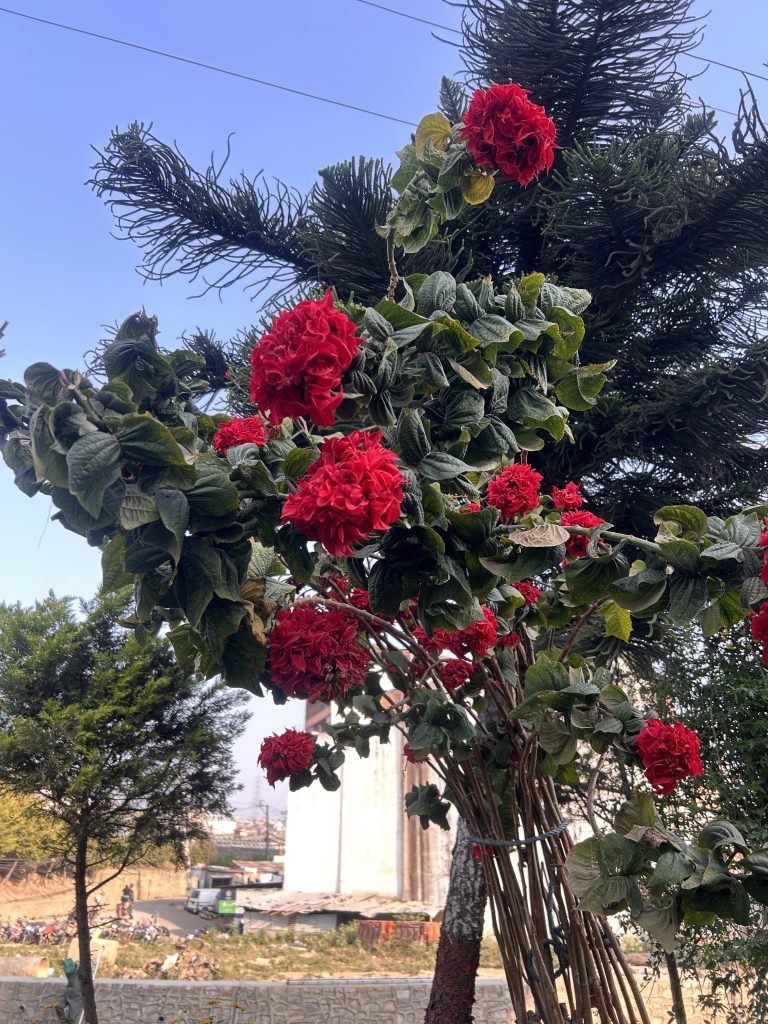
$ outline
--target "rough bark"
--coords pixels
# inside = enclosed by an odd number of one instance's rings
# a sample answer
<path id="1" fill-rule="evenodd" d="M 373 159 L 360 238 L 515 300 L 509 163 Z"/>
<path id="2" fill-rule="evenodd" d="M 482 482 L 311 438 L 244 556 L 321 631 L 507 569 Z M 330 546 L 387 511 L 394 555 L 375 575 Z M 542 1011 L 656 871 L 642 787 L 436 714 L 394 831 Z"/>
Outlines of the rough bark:
<path id="1" fill-rule="evenodd" d="M 472 856 L 472 844 L 468 827 L 464 820 L 460 818 L 453 853 L 449 887 L 445 907 L 430 998 L 425 1017 L 425 1024 L 472 1024 L 476 975 L 479 963 L 486 901 L 486 888 L 482 862 Z"/>
<path id="2" fill-rule="evenodd" d="M 78 837 L 75 862 L 75 911 L 77 927 L 79 958 L 80 963 L 78 974 L 85 1015 L 84 1024 L 98 1024 L 91 954 L 90 929 L 87 902 L 88 897 L 87 884 L 87 835 L 83 834 Z"/>

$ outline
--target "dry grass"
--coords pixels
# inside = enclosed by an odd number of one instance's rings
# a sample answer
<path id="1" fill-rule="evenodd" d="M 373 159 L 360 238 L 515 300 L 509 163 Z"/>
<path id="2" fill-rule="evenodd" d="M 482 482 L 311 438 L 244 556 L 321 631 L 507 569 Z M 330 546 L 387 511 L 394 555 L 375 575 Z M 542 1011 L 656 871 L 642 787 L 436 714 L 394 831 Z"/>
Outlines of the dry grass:
<path id="1" fill-rule="evenodd" d="M 121 942 L 116 965 L 101 972 L 102 977 L 186 978 L 250 981 L 271 981 L 339 977 L 429 976 L 433 972 L 436 945 L 426 946 L 419 943 L 394 940 L 369 949 L 357 942 L 357 924 L 351 924 L 330 932 L 312 934 L 289 931 L 274 933 L 260 932 L 242 936 L 232 935 L 228 937 L 212 932 L 202 937 L 180 941 L 164 939 L 152 944 L 140 942 Z M 0 945 L 0 955 L 47 955 L 58 974 L 65 951 L 60 947 L 12 945 Z M 480 962 L 483 976 L 499 976 L 501 962 L 495 940 L 485 939 Z M 175 967 L 161 975 L 160 967 L 165 957 L 179 953 L 180 946 L 185 947 Z"/>

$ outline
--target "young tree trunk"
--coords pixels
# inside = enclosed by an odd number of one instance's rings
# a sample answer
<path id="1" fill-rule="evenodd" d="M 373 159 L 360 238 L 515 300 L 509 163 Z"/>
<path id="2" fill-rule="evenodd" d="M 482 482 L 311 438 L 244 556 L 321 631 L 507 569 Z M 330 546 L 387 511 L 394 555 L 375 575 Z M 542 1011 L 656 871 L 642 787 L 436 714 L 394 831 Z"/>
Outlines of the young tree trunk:
<path id="1" fill-rule="evenodd" d="M 81 834 L 77 841 L 75 865 L 75 913 L 77 926 L 79 957 L 80 964 L 78 973 L 85 1015 L 83 1024 L 98 1024 L 91 956 L 91 948 L 87 901 L 87 834 Z"/>
<path id="2" fill-rule="evenodd" d="M 486 888 L 482 861 L 473 857 L 469 829 L 464 819 L 459 819 L 455 844 L 453 852 L 449 888 L 446 901 L 430 998 L 425 1017 L 425 1024 L 473 1024 L 472 1009 L 474 1004 L 476 975 L 479 963 L 486 902 Z"/>

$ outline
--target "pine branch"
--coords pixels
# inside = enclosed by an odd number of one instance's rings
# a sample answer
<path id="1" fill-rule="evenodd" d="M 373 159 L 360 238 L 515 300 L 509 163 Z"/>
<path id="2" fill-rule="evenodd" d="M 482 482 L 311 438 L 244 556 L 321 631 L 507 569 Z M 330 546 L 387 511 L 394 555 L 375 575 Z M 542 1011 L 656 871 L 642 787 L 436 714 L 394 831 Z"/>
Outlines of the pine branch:
<path id="1" fill-rule="evenodd" d="M 225 288 L 239 282 L 260 292 L 268 283 L 291 283 L 297 268 L 307 271 L 298 243 L 298 228 L 305 211 L 305 200 L 296 192 L 278 180 L 270 189 L 260 173 L 249 179 L 244 173 L 224 185 L 220 180 L 230 153 L 218 168 L 212 161 L 203 172 L 197 171 L 178 150 L 163 143 L 141 125 L 133 125 L 125 132 L 114 131 L 93 169 L 95 173 L 90 183 L 111 209 L 122 237 L 132 239 L 144 252 L 141 272 L 149 280 L 161 280 L 177 274 L 204 281 L 204 290 Z"/>

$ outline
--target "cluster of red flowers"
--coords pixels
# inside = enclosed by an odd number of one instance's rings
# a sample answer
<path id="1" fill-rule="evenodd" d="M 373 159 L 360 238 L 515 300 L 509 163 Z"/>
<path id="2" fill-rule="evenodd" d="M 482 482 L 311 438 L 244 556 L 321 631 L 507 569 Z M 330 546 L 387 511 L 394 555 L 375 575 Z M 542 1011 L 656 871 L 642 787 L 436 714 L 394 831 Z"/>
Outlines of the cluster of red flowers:
<path id="1" fill-rule="evenodd" d="M 488 504 L 498 508 L 505 519 L 511 520 L 535 509 L 540 504 L 539 491 L 543 477 L 528 465 L 520 463 L 506 467 L 490 481 L 487 488 L 487 498 Z"/>
<path id="2" fill-rule="evenodd" d="M 472 666 L 463 660 L 456 658 L 441 662 L 438 671 L 441 680 L 446 690 L 450 693 L 452 693 L 467 682 L 470 678 L 472 673 Z"/>
<path id="3" fill-rule="evenodd" d="M 563 489 L 553 485 L 552 492 L 552 496 L 554 507 L 558 509 L 572 510 L 581 508 L 583 501 L 583 497 L 577 484 L 570 480 Z"/>
<path id="4" fill-rule="evenodd" d="M 657 793 L 665 795 L 671 793 L 682 778 L 703 774 L 703 767 L 699 754 L 700 740 L 695 731 L 685 727 L 681 722 L 677 721 L 670 725 L 654 718 L 645 720 L 645 727 L 636 738 L 636 748 L 645 768 L 645 775 Z"/>
<path id="5" fill-rule="evenodd" d="M 763 663 L 768 667 L 768 601 L 765 601 L 760 607 L 757 613 L 751 617 L 750 624 L 750 628 L 753 639 L 762 644 L 762 651 Z"/>
<path id="6" fill-rule="evenodd" d="M 515 588 L 523 597 L 525 606 L 530 606 L 535 605 L 542 594 L 541 590 L 528 581 L 518 581 L 513 584 Z"/>
<path id="7" fill-rule="evenodd" d="M 483 619 L 477 620 L 465 629 L 451 632 L 436 628 L 432 636 L 428 636 L 423 628 L 419 626 L 414 631 L 414 638 L 428 651 L 448 650 L 461 659 L 470 653 L 478 658 L 485 656 L 496 641 L 498 621 L 490 606 L 483 606 Z"/>
<path id="8" fill-rule="evenodd" d="M 249 443 L 260 445 L 264 444 L 266 437 L 265 425 L 260 417 L 255 416 L 240 418 L 235 418 L 219 425 L 213 439 L 213 445 L 216 451 L 223 455 L 232 447 Z"/>
<path id="9" fill-rule="evenodd" d="M 460 513 L 465 514 L 475 513 L 481 511 L 481 507 L 478 503 L 472 502 L 468 502 L 459 509 Z"/>
<path id="10" fill-rule="evenodd" d="M 358 624 L 353 616 L 341 611 L 323 611 L 309 604 L 298 604 L 278 612 L 276 623 L 270 634 L 270 672 L 272 680 L 290 697 L 304 698 L 310 701 L 327 701 L 342 696 L 350 687 L 363 682 L 370 655 L 357 643 Z"/>
<path id="11" fill-rule="evenodd" d="M 274 734 L 264 739 L 261 746 L 258 762 L 266 772 L 269 785 L 274 786 L 275 782 L 304 773 L 311 766 L 315 743 L 313 736 L 307 732 L 287 728 L 281 735 Z"/>
<path id="12" fill-rule="evenodd" d="M 345 437 L 325 439 L 321 454 L 301 479 L 296 493 L 289 495 L 282 512 L 283 521 L 291 521 L 307 538 L 320 540 L 332 556 L 350 555 L 354 544 L 368 538 L 375 530 L 385 530 L 399 517 L 403 494 L 403 482 L 394 453 L 381 445 L 381 431 L 355 431 Z"/>
<path id="13" fill-rule="evenodd" d="M 565 511 L 560 519 L 563 526 L 577 526 L 587 528 L 593 528 L 605 522 L 605 520 L 586 510 Z M 586 553 L 589 542 L 589 537 L 584 535 L 572 535 L 565 545 L 567 554 L 574 559 L 578 558 Z"/>
<path id="14" fill-rule="evenodd" d="M 334 308 L 332 296 L 329 289 L 321 301 L 301 301 L 294 309 L 282 313 L 273 321 L 270 331 L 260 339 L 251 354 L 251 399 L 262 412 L 268 410 L 271 423 L 280 423 L 284 417 L 308 416 L 318 426 L 333 426 L 335 411 L 343 399 L 342 374 L 349 368 L 359 349 L 360 339 L 356 337 L 356 325 L 346 316 Z"/>
<path id="15" fill-rule="evenodd" d="M 497 168 L 504 179 L 517 181 L 521 186 L 527 186 L 540 172 L 550 169 L 554 160 L 556 126 L 543 107 L 527 99 L 529 91 L 513 83 L 492 85 L 488 90 L 476 89 L 464 118 L 461 135 L 479 167 Z"/>

